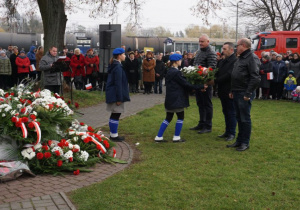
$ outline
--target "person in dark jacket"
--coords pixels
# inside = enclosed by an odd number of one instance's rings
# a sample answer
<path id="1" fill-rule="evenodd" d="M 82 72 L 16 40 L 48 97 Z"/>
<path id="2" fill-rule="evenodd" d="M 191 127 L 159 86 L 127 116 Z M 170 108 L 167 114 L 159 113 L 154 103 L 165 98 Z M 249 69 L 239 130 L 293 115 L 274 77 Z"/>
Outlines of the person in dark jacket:
<path id="1" fill-rule="evenodd" d="M 213 89 L 211 85 L 210 84 L 206 90 L 207 91 L 203 91 L 197 90 L 196 93 L 196 99 L 199 110 L 200 119 L 197 126 L 189 129 L 194 130 L 201 130 L 197 132 L 200 134 L 206 133 L 211 133 L 212 129 L 213 105 L 211 100 L 213 93 Z M 216 68 L 217 60 L 217 56 L 214 50 L 213 50 L 209 44 L 209 38 L 208 36 L 204 34 L 199 39 L 200 50 L 197 52 L 194 61 L 194 66 L 196 65 L 200 65 L 207 68 L 209 67 L 214 68 Z"/>
<path id="2" fill-rule="evenodd" d="M 31 46 L 30 49 L 31 50 L 27 53 L 27 57 L 28 57 L 30 61 L 30 65 L 34 65 L 35 69 L 36 67 L 36 48 L 35 46 Z M 35 79 L 36 79 L 37 75 L 37 71 L 36 70 L 34 71 L 30 71 L 29 76 L 30 78 Z"/>
<path id="3" fill-rule="evenodd" d="M 287 67 L 285 63 L 282 59 L 282 57 L 281 55 L 277 55 L 276 60 L 275 62 L 272 62 L 273 66 L 273 77 L 274 77 L 271 84 L 271 89 L 272 99 L 275 100 L 280 100 L 282 97 L 283 89 L 284 85 L 284 81 L 287 75 Z"/>
<path id="4" fill-rule="evenodd" d="M 218 137 L 223 138 L 227 141 L 231 141 L 235 138 L 237 121 L 236 120 L 236 116 L 233 99 L 229 98 L 229 94 L 231 89 L 231 74 L 235 63 L 237 59 L 234 52 L 234 44 L 230 42 L 225 42 L 222 48 L 222 53 L 225 57 L 225 59 L 222 59 L 219 63 L 218 67 L 218 71 L 216 72 L 216 76 L 215 83 L 218 87 L 218 95 L 220 99 L 222 106 L 222 110 L 224 115 L 225 121 L 225 131 L 223 134 L 218 136 Z"/>
<path id="5" fill-rule="evenodd" d="M 165 70 L 165 64 L 162 60 L 162 56 L 161 55 L 157 55 L 156 58 L 155 75 L 154 92 L 155 93 L 157 94 L 158 93 L 157 88 L 158 85 L 159 93 L 160 94 L 162 94 L 162 81 L 164 76 Z"/>
<path id="6" fill-rule="evenodd" d="M 260 87 L 262 88 L 262 99 L 264 100 L 268 99 L 270 91 L 270 88 L 271 80 L 268 80 L 267 75 L 268 73 L 273 72 L 273 65 L 271 61 L 270 63 L 270 57 L 268 53 L 266 53 L 262 58 L 262 64 L 261 64 L 259 69 L 259 73 L 261 77 Z"/>
<path id="7" fill-rule="evenodd" d="M 124 66 L 123 66 L 127 74 L 127 77 L 129 85 L 129 90 L 133 93 L 137 92 L 136 85 L 136 84 L 138 81 L 139 74 L 138 69 L 139 64 L 137 59 L 135 59 L 134 53 L 135 52 L 131 51 L 126 59 L 125 58 Z"/>
<path id="8" fill-rule="evenodd" d="M 226 146 L 228 147 L 236 147 L 236 151 L 244 151 L 249 148 L 249 145 L 251 133 L 251 117 L 250 115 L 252 102 L 255 96 L 255 91 L 258 86 L 260 82 L 259 70 L 258 69 L 253 52 L 251 50 L 251 40 L 244 38 L 237 41 L 237 52 L 239 56 L 238 60 L 235 62 L 233 70 L 231 76 L 231 89 L 230 98 L 233 98 L 236 112 L 236 116 L 238 124 L 239 131 L 238 136 L 235 143 Z"/>
<path id="9" fill-rule="evenodd" d="M 178 69 L 179 66 L 181 66 L 181 62 L 182 56 L 178 54 L 174 54 L 169 57 L 171 64 L 170 62 L 171 67 L 168 71 L 166 78 L 166 96 L 165 100 L 166 118 L 162 123 L 159 130 L 157 135 L 154 140 L 158 143 L 165 142 L 167 141 L 163 139 L 163 134 L 166 129 L 171 121 L 176 112 L 178 119 L 176 123 L 175 129 L 175 133 L 173 137 L 173 142 L 175 143 L 182 142 L 186 141 L 180 137 L 180 134 L 182 129 L 184 117 L 184 108 L 189 107 L 189 90 L 200 88 L 200 87 L 192 85 L 186 81 L 182 74 Z"/>
<path id="10" fill-rule="evenodd" d="M 15 61 L 19 54 L 18 48 L 19 47 L 15 46 L 13 48 L 13 54 L 11 54 L 10 59 L 12 69 L 11 82 L 10 86 L 13 87 L 13 86 L 18 84 L 18 68 L 15 62 Z"/>
<path id="11" fill-rule="evenodd" d="M 42 57 L 40 61 L 39 66 L 40 71 L 42 71 L 42 78 L 44 87 L 54 93 L 60 93 L 60 88 L 62 84 L 62 76 L 60 72 L 56 71 L 53 68 L 53 64 L 58 60 L 57 51 L 57 47 L 53 46 L 52 46 L 46 54 L 46 55 Z"/>
<path id="12" fill-rule="evenodd" d="M 110 64 L 108 68 L 108 75 L 106 87 L 106 95 L 107 111 L 112 112 L 109 120 L 110 134 L 110 139 L 113 141 L 124 141 L 126 138 L 118 136 L 118 128 L 120 115 L 124 112 L 124 102 L 130 101 L 129 93 L 128 84 L 126 73 L 121 64 L 122 61 L 125 61 L 125 50 L 121 48 L 117 48 L 113 50 L 113 56 L 110 61 Z"/>

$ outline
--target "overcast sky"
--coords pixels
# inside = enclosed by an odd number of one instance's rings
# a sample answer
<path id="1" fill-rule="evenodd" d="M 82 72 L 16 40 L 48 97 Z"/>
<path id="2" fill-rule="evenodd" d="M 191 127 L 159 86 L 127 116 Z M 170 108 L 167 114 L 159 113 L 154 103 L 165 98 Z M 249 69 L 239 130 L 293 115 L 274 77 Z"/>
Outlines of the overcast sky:
<path id="1" fill-rule="evenodd" d="M 144 2 L 141 13 L 141 23 L 143 28 L 162 26 L 171 30 L 171 32 L 175 32 L 180 30 L 184 31 L 185 28 L 190 24 L 196 24 L 200 26 L 206 26 L 200 19 L 192 15 L 190 8 L 197 2 L 194 0 L 149 0 Z M 68 18 L 67 27 L 71 27 L 75 23 L 82 25 L 86 27 L 94 27 L 100 24 L 107 24 L 112 21 L 112 18 L 108 19 L 102 18 L 93 19 L 88 17 L 88 12 L 78 12 L 78 13 L 69 15 Z M 118 9 L 118 15 L 113 21 L 114 25 L 117 21 L 118 24 L 122 24 L 122 29 L 127 23 L 123 21 L 129 16 L 129 11 L 124 11 L 121 2 Z M 226 12 L 223 8 L 218 14 L 227 18 L 232 21 L 226 22 L 234 27 L 235 25 L 235 18 L 229 18 L 224 15 L 228 13 L 228 8 Z M 211 17 L 209 22 L 212 24 L 222 24 L 221 20 L 215 17 Z"/>

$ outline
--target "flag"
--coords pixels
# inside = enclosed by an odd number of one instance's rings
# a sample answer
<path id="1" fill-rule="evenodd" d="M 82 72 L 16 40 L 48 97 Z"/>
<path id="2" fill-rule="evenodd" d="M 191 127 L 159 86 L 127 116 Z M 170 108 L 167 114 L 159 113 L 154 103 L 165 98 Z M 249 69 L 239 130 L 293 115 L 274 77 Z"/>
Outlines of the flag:
<path id="1" fill-rule="evenodd" d="M 273 72 L 269 72 L 268 74 L 267 72 L 267 80 L 273 80 L 274 76 L 273 78 Z"/>
<path id="2" fill-rule="evenodd" d="M 92 86 L 90 82 L 89 84 L 85 85 L 87 91 L 88 90 L 92 89 Z"/>
<path id="3" fill-rule="evenodd" d="M 32 65 L 31 63 L 30 67 L 30 71 L 36 71 L 36 69 L 33 63 Z"/>

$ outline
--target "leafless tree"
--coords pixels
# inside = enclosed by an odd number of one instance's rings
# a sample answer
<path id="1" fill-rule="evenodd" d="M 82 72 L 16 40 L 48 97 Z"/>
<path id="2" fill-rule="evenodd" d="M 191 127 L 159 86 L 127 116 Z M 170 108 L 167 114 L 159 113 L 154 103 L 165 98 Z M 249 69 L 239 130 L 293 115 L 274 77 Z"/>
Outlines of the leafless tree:
<path id="1" fill-rule="evenodd" d="M 300 26 L 300 0 L 251 0 L 246 2 L 245 1 L 240 13 L 245 17 L 250 19 L 253 24 L 264 26 L 264 28 L 268 28 L 268 25 L 274 31 L 282 30 L 285 31 L 292 31 L 297 30 Z"/>

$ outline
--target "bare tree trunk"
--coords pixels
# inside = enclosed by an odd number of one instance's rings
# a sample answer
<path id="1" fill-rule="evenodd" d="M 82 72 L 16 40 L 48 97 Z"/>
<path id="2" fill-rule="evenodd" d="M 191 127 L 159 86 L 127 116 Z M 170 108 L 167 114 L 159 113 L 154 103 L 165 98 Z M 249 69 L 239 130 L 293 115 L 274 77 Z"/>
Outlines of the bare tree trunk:
<path id="1" fill-rule="evenodd" d="M 62 51 L 64 40 L 65 31 L 66 27 L 67 17 L 65 13 L 65 5 L 64 0 L 37 0 L 39 7 L 43 23 L 44 29 L 44 45 L 45 51 L 46 53 L 51 46 L 56 46 L 60 52 L 61 51 Z"/>

